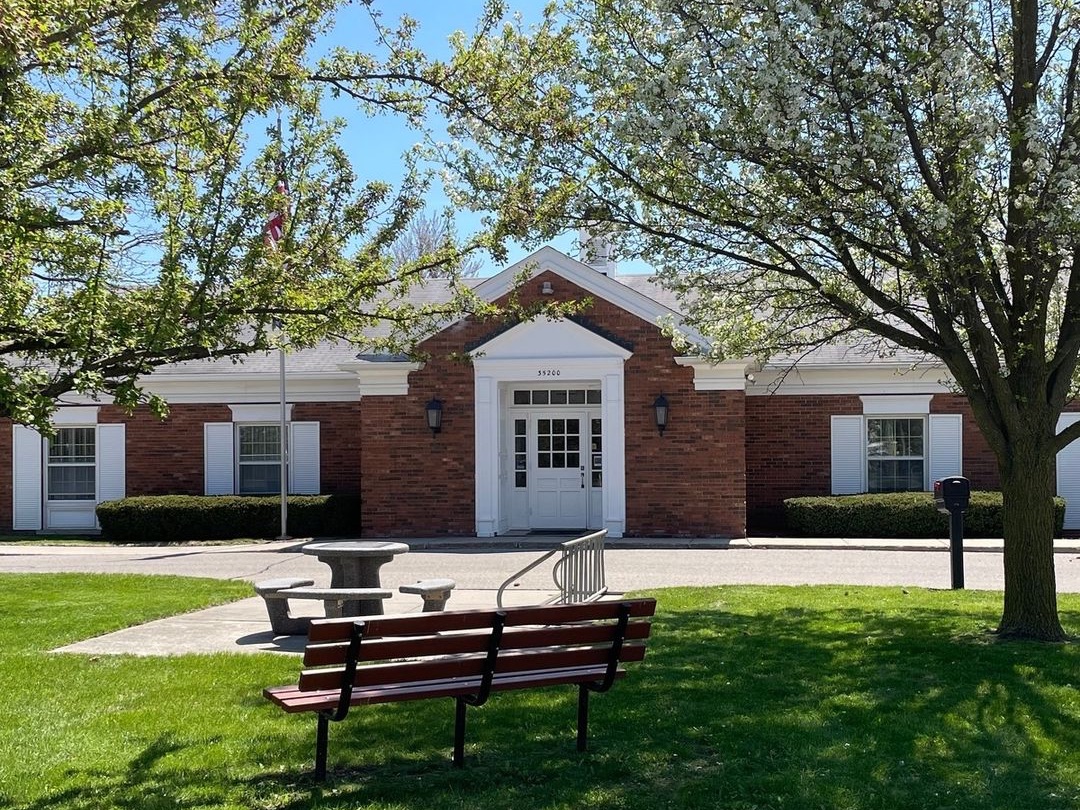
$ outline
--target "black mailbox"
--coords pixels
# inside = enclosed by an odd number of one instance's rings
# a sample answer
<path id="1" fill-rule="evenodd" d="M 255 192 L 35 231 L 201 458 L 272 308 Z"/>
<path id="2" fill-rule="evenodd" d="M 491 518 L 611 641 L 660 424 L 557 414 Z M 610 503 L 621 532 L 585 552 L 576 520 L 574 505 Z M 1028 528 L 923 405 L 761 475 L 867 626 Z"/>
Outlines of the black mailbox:
<path id="1" fill-rule="evenodd" d="M 934 493 L 935 503 L 939 511 L 945 513 L 951 513 L 955 510 L 965 511 L 969 507 L 970 497 L 970 481 L 963 476 L 951 476 L 934 481 Z"/>
<path id="2" fill-rule="evenodd" d="M 934 481 L 933 491 L 936 506 L 939 511 L 950 515 L 950 553 L 952 588 L 961 590 L 964 586 L 963 551 L 963 531 L 964 513 L 968 508 L 970 501 L 970 482 L 964 476 L 955 475 Z"/>

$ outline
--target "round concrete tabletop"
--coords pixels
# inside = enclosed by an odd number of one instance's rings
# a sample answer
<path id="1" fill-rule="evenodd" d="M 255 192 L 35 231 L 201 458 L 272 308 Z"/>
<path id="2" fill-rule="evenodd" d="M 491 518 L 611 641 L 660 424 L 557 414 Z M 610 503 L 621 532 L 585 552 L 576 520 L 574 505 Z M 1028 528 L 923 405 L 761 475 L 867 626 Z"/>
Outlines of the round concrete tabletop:
<path id="1" fill-rule="evenodd" d="M 337 556 L 348 557 L 381 556 L 401 554 L 409 551 L 409 546 L 405 543 L 382 541 L 330 541 L 306 544 L 302 548 L 303 553 L 315 555 L 321 558 Z"/>

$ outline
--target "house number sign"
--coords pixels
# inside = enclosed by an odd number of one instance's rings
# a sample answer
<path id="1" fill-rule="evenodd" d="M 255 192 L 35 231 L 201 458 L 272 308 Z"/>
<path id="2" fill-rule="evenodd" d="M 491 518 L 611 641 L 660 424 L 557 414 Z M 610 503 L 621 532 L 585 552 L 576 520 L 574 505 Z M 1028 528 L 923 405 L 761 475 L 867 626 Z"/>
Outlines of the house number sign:
<path id="1" fill-rule="evenodd" d="M 542 368 L 538 370 L 538 377 L 557 377 L 561 376 L 561 369 Z"/>

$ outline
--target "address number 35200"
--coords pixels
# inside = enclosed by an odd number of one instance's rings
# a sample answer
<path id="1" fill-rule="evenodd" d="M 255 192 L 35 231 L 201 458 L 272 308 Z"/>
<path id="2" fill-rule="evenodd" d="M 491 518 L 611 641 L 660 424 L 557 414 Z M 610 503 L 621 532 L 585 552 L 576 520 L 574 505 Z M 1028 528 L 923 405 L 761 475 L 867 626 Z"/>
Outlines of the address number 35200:
<path id="1" fill-rule="evenodd" d="M 538 377 L 557 377 L 561 376 L 561 370 L 557 369 L 538 369 Z"/>

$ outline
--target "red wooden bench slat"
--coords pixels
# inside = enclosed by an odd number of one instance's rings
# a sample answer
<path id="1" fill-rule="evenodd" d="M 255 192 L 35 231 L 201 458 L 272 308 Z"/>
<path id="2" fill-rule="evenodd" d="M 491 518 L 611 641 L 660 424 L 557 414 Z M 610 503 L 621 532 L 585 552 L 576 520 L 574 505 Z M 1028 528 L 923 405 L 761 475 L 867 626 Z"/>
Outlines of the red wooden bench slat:
<path id="1" fill-rule="evenodd" d="M 490 634 L 490 626 L 481 630 L 444 635 L 401 638 L 365 638 L 361 646 L 362 662 L 485 652 Z M 510 650 L 549 646 L 610 643 L 616 631 L 616 624 L 571 625 L 552 627 L 512 628 L 504 631 L 499 649 Z M 304 666 L 309 667 L 345 664 L 349 645 L 345 642 L 320 644 L 308 644 L 304 654 Z M 633 622 L 627 626 L 626 640 L 642 640 L 648 638 L 652 625 L 647 622 Z"/>
<path id="2" fill-rule="evenodd" d="M 407 701 L 439 697 L 452 697 L 471 694 L 479 687 L 480 678 L 457 680 L 437 680 L 412 683 L 408 682 L 353 690 L 350 705 L 354 706 Z M 492 691 L 502 691 L 551 685 L 560 685 L 590 682 L 603 678 L 607 668 L 593 666 L 576 668 L 496 675 L 492 683 Z M 302 691 L 293 685 L 264 689 L 264 696 L 289 713 L 328 710 L 337 708 L 340 690 Z M 625 675 L 625 670 L 619 669 L 614 676 L 618 679 Z"/>
<path id="3" fill-rule="evenodd" d="M 506 608 L 506 627 L 530 625 L 559 624 L 617 618 L 620 603 L 631 604 L 631 618 L 652 616 L 655 612 L 655 600 L 650 598 L 639 599 L 558 605 Z M 365 621 L 365 636 L 370 638 L 382 636 L 421 635 L 462 630 L 472 630 L 490 627 L 496 611 L 446 611 L 441 613 L 420 614 L 398 617 L 375 618 Z M 309 633 L 309 642 L 345 641 L 349 638 L 355 617 L 340 619 L 325 619 L 312 621 Z"/>
<path id="4" fill-rule="evenodd" d="M 353 681 L 354 687 L 360 687 L 401 682 L 414 682 L 455 678 L 479 677 L 483 672 L 485 657 L 481 653 L 453 658 L 373 664 L 358 667 Z M 496 674 L 545 669 L 562 669 L 594 665 L 606 665 L 611 654 L 608 647 L 584 647 L 517 650 L 500 652 L 495 669 Z M 340 688 L 344 666 L 302 671 L 298 686 L 303 692 Z M 644 659 L 645 646 L 638 644 L 626 644 L 622 649 L 620 661 L 635 661 Z"/>

